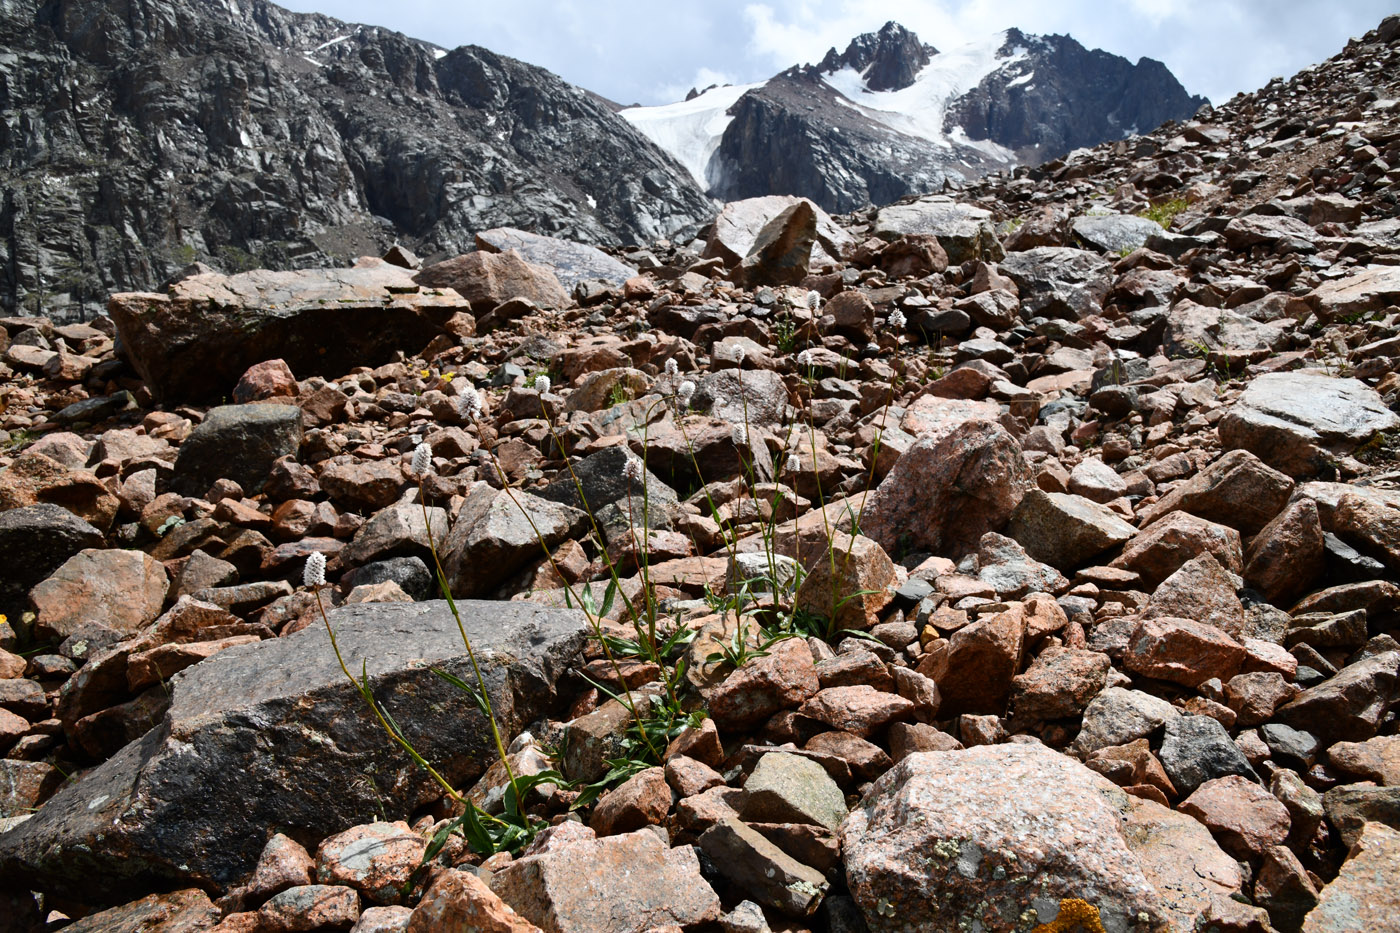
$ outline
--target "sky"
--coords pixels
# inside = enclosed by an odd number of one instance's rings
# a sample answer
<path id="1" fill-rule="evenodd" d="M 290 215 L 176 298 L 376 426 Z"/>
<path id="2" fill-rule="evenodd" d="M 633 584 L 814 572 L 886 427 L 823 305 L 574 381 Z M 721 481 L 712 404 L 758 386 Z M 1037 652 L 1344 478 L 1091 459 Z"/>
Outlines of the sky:
<path id="1" fill-rule="evenodd" d="M 851 38 L 895 19 L 937 48 L 949 49 L 1013 26 L 1029 33 L 1069 34 L 1088 48 L 1100 48 L 1134 61 L 1143 56 L 1163 60 L 1189 92 L 1220 103 L 1339 53 L 1349 37 L 1362 35 L 1400 7 L 1400 0 L 1067 0 L 797 0 L 762 3 L 737 0 L 525 0 L 449 2 L 445 0 L 397 0 L 387 6 L 380 0 L 279 0 L 287 8 L 393 29 L 449 48 L 472 43 L 550 70 L 567 80 L 623 104 L 660 104 L 682 99 L 689 87 L 760 81 L 792 65 L 818 61 L 830 47 L 844 48 Z"/>

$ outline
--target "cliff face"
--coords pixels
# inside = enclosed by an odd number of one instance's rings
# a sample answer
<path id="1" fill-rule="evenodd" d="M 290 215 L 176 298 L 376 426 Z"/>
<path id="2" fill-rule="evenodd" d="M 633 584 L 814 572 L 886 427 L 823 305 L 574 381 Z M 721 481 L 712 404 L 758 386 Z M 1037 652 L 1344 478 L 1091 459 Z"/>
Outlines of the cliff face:
<path id="1" fill-rule="evenodd" d="M 1146 133 L 1168 120 L 1187 118 L 1208 102 L 1204 98 L 1189 95 L 1162 62 L 1142 57 L 1135 65 L 1122 57 L 1084 47 L 1068 36 L 1031 36 L 1009 29 L 1003 51 L 1009 58 L 1024 50 L 1015 64 L 992 72 L 970 91 L 950 103 L 946 120 L 963 128 L 970 139 L 992 141 L 1013 150 L 1033 164 L 1059 157 L 1070 151 L 1136 133 Z"/>
<path id="2" fill-rule="evenodd" d="M 0 304 L 7 310 L 63 316 L 94 312 L 108 291 L 150 288 L 196 258 L 231 271 L 256 265 L 285 268 L 332 264 L 397 240 L 426 255 L 469 250 L 475 230 L 507 225 L 602 243 L 646 242 L 709 219 L 712 206 L 684 170 L 598 99 L 545 71 L 472 46 L 449 51 L 392 32 L 289 11 L 265 2 L 144 0 L 0 0 Z"/>

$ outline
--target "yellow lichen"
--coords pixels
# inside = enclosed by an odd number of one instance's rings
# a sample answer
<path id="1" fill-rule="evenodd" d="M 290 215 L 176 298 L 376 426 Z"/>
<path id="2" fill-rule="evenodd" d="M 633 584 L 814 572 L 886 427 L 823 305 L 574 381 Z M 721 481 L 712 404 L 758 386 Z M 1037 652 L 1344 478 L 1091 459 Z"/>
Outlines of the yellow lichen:
<path id="1" fill-rule="evenodd" d="M 1097 908 L 1078 898 L 1065 898 L 1061 900 L 1057 917 L 1051 922 L 1037 925 L 1030 933 L 1106 933 Z"/>

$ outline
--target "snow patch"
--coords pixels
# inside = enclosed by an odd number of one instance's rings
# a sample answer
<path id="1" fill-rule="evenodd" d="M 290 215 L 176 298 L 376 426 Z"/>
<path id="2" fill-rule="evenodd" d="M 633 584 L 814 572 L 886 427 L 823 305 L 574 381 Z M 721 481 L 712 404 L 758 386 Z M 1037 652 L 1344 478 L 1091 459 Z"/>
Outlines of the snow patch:
<path id="1" fill-rule="evenodd" d="M 591 195 L 587 195 L 585 199 L 591 209 L 597 209 L 597 202 L 595 198 Z"/>
<path id="2" fill-rule="evenodd" d="M 711 158 L 719 146 L 722 135 L 733 119 L 725 113 L 745 92 L 764 86 L 761 82 L 755 84 L 726 86 L 711 89 L 690 100 L 659 106 L 626 108 L 620 111 L 620 115 L 661 148 L 677 159 L 690 173 L 702 188 L 708 188 L 706 171 Z"/>
<path id="3" fill-rule="evenodd" d="M 443 49 L 433 49 L 433 55 L 435 59 L 439 60 L 447 56 L 448 51 Z"/>
<path id="4" fill-rule="evenodd" d="M 348 34 L 346 35 L 338 36 L 316 47 L 313 51 L 318 52 L 339 43 L 347 40 L 351 38 L 353 34 Z"/>
<path id="5" fill-rule="evenodd" d="M 1023 85 L 1031 81 L 1034 77 L 1034 70 L 1022 76 L 1016 78 L 1008 82 L 1005 87 L 1009 88 Z"/>
<path id="6" fill-rule="evenodd" d="M 1004 30 L 985 40 L 935 54 L 909 87 L 893 91 L 872 92 L 860 73 L 849 67 L 823 77 L 824 81 L 870 119 L 895 131 L 946 147 L 953 143 L 971 146 L 997 159 L 1011 161 L 1015 158 L 1009 150 L 988 141 L 972 141 L 958 128 L 945 132 L 944 125 L 948 104 L 976 87 L 988 76 L 1025 58 L 1027 50 L 1019 46 L 1003 57 L 998 54 L 1007 42 Z M 1017 80 L 1030 80 L 1033 74 Z"/>

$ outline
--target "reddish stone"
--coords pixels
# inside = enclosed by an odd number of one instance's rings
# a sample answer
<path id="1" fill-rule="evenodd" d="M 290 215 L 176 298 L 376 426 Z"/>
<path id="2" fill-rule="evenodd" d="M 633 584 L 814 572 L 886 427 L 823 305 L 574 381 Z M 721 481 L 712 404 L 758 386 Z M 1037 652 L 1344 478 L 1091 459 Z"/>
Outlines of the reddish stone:
<path id="1" fill-rule="evenodd" d="M 660 767 L 652 767 L 635 774 L 621 785 L 603 795 L 596 804 L 589 825 L 600 836 L 610 836 L 629 832 L 664 821 L 672 804 L 672 793 L 666 779 L 666 770 Z"/>
<path id="2" fill-rule="evenodd" d="M 246 371 L 234 387 L 233 398 L 235 403 L 240 404 L 281 397 L 292 398 L 298 394 L 298 386 L 294 375 L 284 360 L 274 359 L 255 364 Z"/>
<path id="3" fill-rule="evenodd" d="M 827 688 L 817 693 L 802 705 L 800 712 L 840 730 L 851 732 L 859 736 L 868 737 L 892 721 L 909 716 L 915 705 L 904 698 L 880 691 L 867 685 Z"/>
<path id="4" fill-rule="evenodd" d="M 322 884 L 347 886 L 353 888 L 375 903 L 390 904 L 399 902 L 405 889 L 421 865 L 427 841 L 402 821 L 364 824 L 338 833 L 322 841 L 317 851 L 317 880 Z"/>
<path id="5" fill-rule="evenodd" d="M 1288 835 L 1290 820 L 1287 808 L 1267 790 L 1241 775 L 1230 775 L 1205 782 L 1180 805 L 1179 809 L 1206 825 L 1227 852 L 1241 859 L 1257 858 L 1267 847 L 1282 844 Z"/>
<path id="6" fill-rule="evenodd" d="M 1244 648 L 1218 628 L 1184 619 L 1163 617 L 1142 620 L 1133 633 L 1123 663 L 1128 669 L 1143 675 L 1195 687 L 1212 678 L 1227 680 L 1238 672 L 1245 656 Z"/>

